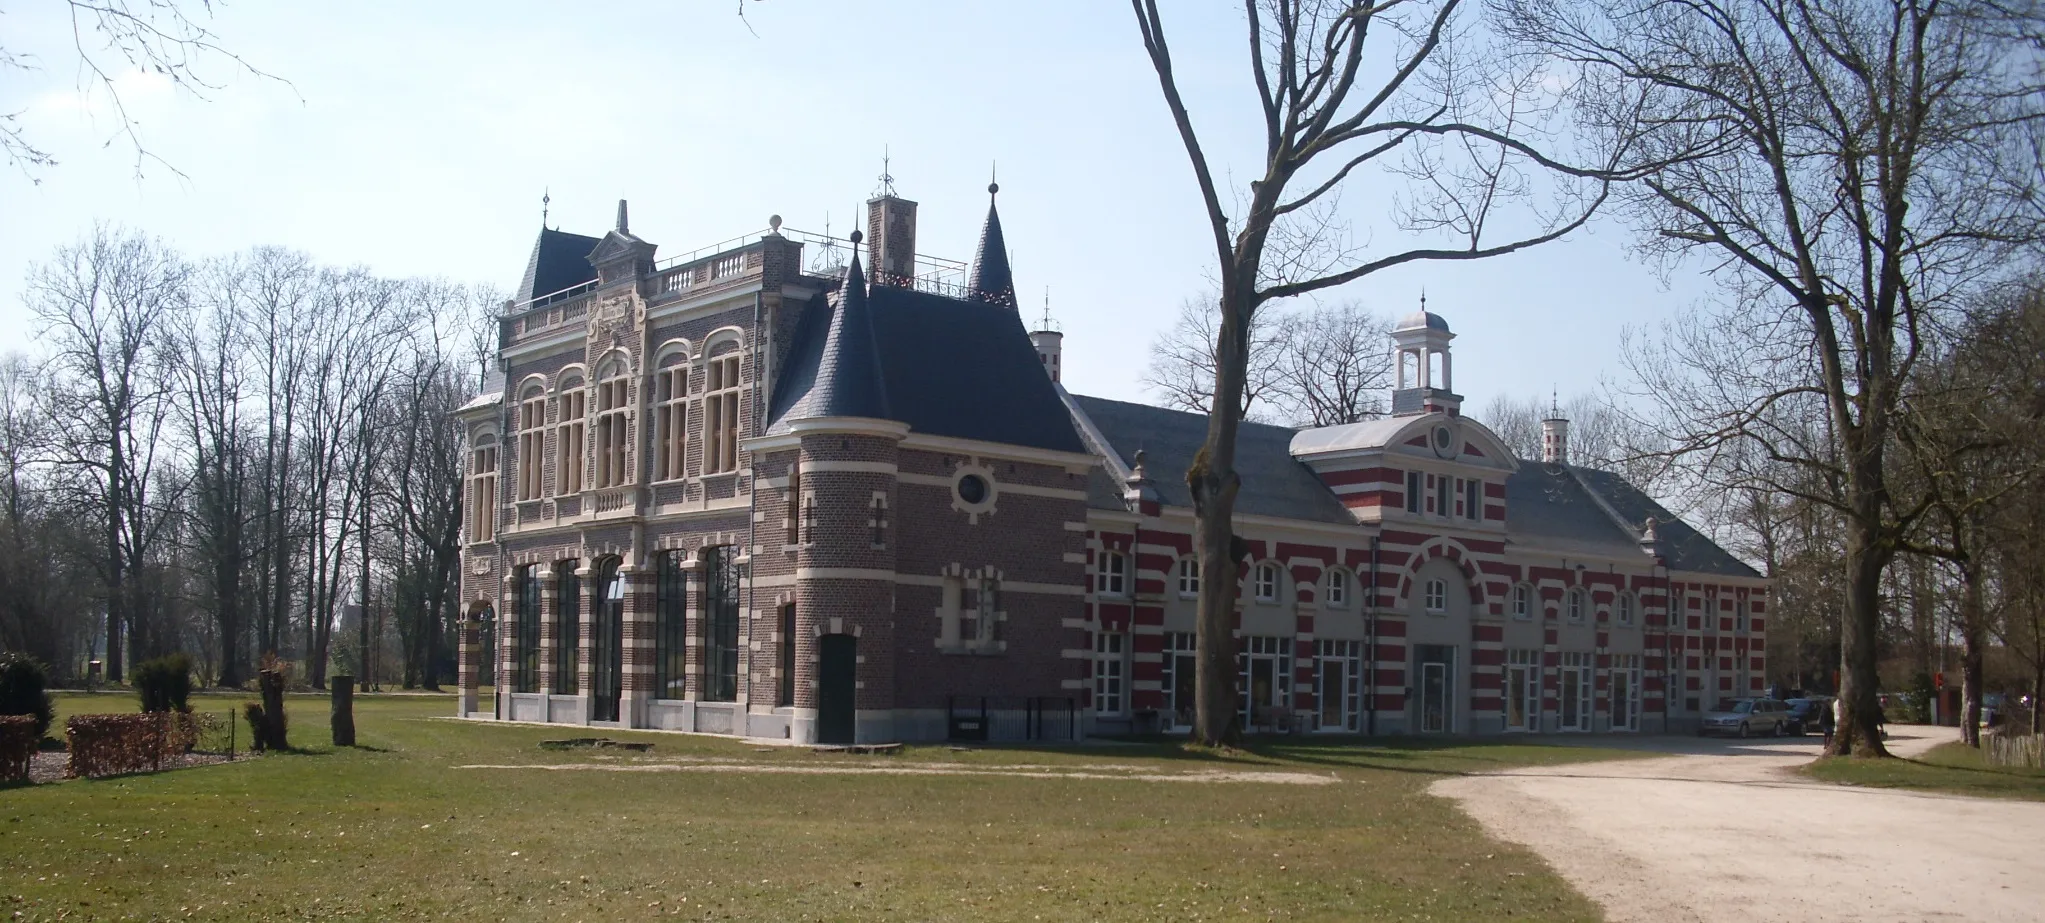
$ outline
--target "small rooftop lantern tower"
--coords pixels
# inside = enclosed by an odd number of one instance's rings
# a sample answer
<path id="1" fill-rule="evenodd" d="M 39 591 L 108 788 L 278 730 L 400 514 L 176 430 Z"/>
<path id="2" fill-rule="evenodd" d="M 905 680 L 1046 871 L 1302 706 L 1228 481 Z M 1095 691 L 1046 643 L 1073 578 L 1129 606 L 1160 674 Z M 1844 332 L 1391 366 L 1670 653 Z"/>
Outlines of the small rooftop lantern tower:
<path id="1" fill-rule="evenodd" d="M 1029 334 L 1045 370 L 1054 383 L 1062 381 L 1062 333 L 1050 315 L 1048 285 L 1045 292 L 1043 316 Z"/>
<path id="2" fill-rule="evenodd" d="M 1420 310 L 1400 319 L 1393 331 L 1396 385 L 1392 393 L 1392 411 L 1395 417 L 1442 411 L 1453 416 L 1460 415 L 1461 396 L 1452 391 L 1452 368 L 1449 343 L 1455 336 L 1442 317 L 1426 310 L 1424 293 Z"/>
<path id="3" fill-rule="evenodd" d="M 1560 465 L 1569 465 L 1568 440 L 1569 420 L 1559 408 L 1559 401 L 1551 396 L 1551 410 L 1549 415 L 1542 420 L 1542 461 L 1547 464 Z"/>

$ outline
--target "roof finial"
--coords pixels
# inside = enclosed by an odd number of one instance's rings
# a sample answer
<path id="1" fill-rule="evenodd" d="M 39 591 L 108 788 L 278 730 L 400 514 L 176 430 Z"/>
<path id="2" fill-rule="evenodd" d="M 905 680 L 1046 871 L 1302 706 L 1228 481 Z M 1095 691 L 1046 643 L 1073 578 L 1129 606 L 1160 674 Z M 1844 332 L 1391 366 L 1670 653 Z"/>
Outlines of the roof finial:
<path id="1" fill-rule="evenodd" d="M 884 144 L 883 170 L 879 177 L 879 187 L 876 194 L 879 197 L 890 197 L 896 194 L 893 183 L 894 179 L 890 173 L 891 154 L 888 146 Z"/>
<path id="2" fill-rule="evenodd" d="M 1041 329 L 1048 330 L 1052 329 L 1052 320 L 1049 302 L 1049 286 L 1046 284 L 1044 292 L 1042 325 Z"/>
<path id="3" fill-rule="evenodd" d="M 1559 403 L 1559 387 L 1551 386 L 1551 418 L 1560 418 Z"/>
<path id="4" fill-rule="evenodd" d="M 987 188 L 990 195 L 991 196 L 999 192 L 998 182 L 996 181 L 998 162 L 990 161 L 990 182 Z"/>
<path id="5" fill-rule="evenodd" d="M 549 214 L 551 197 L 550 196 L 550 187 L 543 187 L 543 197 L 542 201 L 543 205 L 542 226 L 546 229 Z"/>
<path id="6" fill-rule="evenodd" d="M 627 201 L 621 197 L 618 203 L 616 221 L 616 231 L 622 234 L 629 234 L 628 213 Z"/>
<path id="7" fill-rule="evenodd" d="M 1423 286 L 1420 295 L 1420 308 L 1424 315 L 1426 311 L 1427 297 Z"/>

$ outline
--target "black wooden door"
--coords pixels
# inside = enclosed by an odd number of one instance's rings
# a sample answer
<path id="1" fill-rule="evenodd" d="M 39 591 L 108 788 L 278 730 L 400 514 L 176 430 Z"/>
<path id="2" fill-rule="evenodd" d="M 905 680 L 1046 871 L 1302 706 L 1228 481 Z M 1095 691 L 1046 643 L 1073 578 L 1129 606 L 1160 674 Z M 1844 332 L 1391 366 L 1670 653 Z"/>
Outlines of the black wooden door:
<path id="1" fill-rule="evenodd" d="M 850 634 L 831 634 L 820 637 L 817 743 L 848 745 L 855 743 L 856 638 Z"/>

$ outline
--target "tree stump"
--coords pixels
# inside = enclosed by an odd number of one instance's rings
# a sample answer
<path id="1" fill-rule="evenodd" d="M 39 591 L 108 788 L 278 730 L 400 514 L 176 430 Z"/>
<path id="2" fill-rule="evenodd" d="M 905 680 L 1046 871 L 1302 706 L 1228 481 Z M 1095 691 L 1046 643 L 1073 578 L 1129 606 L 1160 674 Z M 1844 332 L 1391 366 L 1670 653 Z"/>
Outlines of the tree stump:
<path id="1" fill-rule="evenodd" d="M 352 713 L 353 677 L 348 675 L 337 675 L 330 678 L 331 694 L 331 728 L 333 745 L 337 747 L 351 747 L 355 745 L 355 727 Z"/>
<path id="2" fill-rule="evenodd" d="M 287 738 L 287 718 L 284 707 L 285 672 L 278 669 L 265 669 L 259 673 L 259 684 L 263 705 L 263 748 L 270 751 L 285 751 L 289 749 Z"/>

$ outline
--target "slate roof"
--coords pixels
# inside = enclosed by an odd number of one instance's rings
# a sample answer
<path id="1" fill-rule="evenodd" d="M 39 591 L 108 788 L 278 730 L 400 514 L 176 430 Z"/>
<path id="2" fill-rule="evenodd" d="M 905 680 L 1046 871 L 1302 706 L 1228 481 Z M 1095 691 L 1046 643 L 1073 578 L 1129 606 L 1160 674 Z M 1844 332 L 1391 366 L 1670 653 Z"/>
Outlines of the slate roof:
<path id="1" fill-rule="evenodd" d="M 1622 477 L 1610 472 L 1572 466 L 1571 470 L 1633 528 L 1640 529 L 1649 516 L 1656 520 L 1656 533 L 1661 553 L 1671 570 L 1754 578 L 1762 576 L 1757 570 L 1732 555 L 1710 538 L 1693 528 Z"/>
<path id="2" fill-rule="evenodd" d="M 1185 482 L 1186 469 L 1205 440 L 1207 421 L 1205 415 L 1073 394 L 1072 399 L 1107 441 L 1125 466 L 1133 465 L 1136 450 L 1145 450 L 1145 471 L 1165 505 L 1192 507 L 1190 491 Z M 1236 510 L 1248 514 L 1352 525 L 1355 519 L 1305 464 L 1294 459 L 1288 450 L 1296 430 L 1284 427 L 1245 422 L 1239 431 L 1235 465 L 1242 479 Z"/>
<path id="3" fill-rule="evenodd" d="M 1511 536 L 1559 540 L 1614 554 L 1641 554 L 1636 536 L 1620 527 L 1591 494 L 1564 466 L 1521 460 L 1520 467 L 1506 479 L 1507 530 Z"/>
<path id="4" fill-rule="evenodd" d="M 542 227 L 518 289 L 517 299 L 520 303 L 597 279 L 596 270 L 587 259 L 602 239 Z"/>
<path id="5" fill-rule="evenodd" d="M 968 298 L 975 301 L 1002 305 L 1013 308 L 1018 304 L 1004 238 L 993 196 L 999 190 L 997 185 L 989 184 L 990 201 L 989 209 L 967 286 Z"/>
<path id="6" fill-rule="evenodd" d="M 1010 307 L 966 301 L 894 286 L 868 285 L 862 305 L 870 348 L 860 347 L 855 318 L 825 303 L 814 303 L 797 327 L 788 361 L 775 388 L 767 433 L 786 433 L 793 420 L 825 415 L 852 415 L 839 409 L 862 409 L 860 414 L 907 423 L 913 432 L 1073 453 L 1087 452 L 1054 385 L 1046 374 L 1017 312 Z M 844 324 L 835 342 L 830 331 L 843 318 Z M 841 397 L 836 392 L 842 387 L 859 393 Z M 868 384 L 867 372 L 877 373 L 877 385 Z"/>

